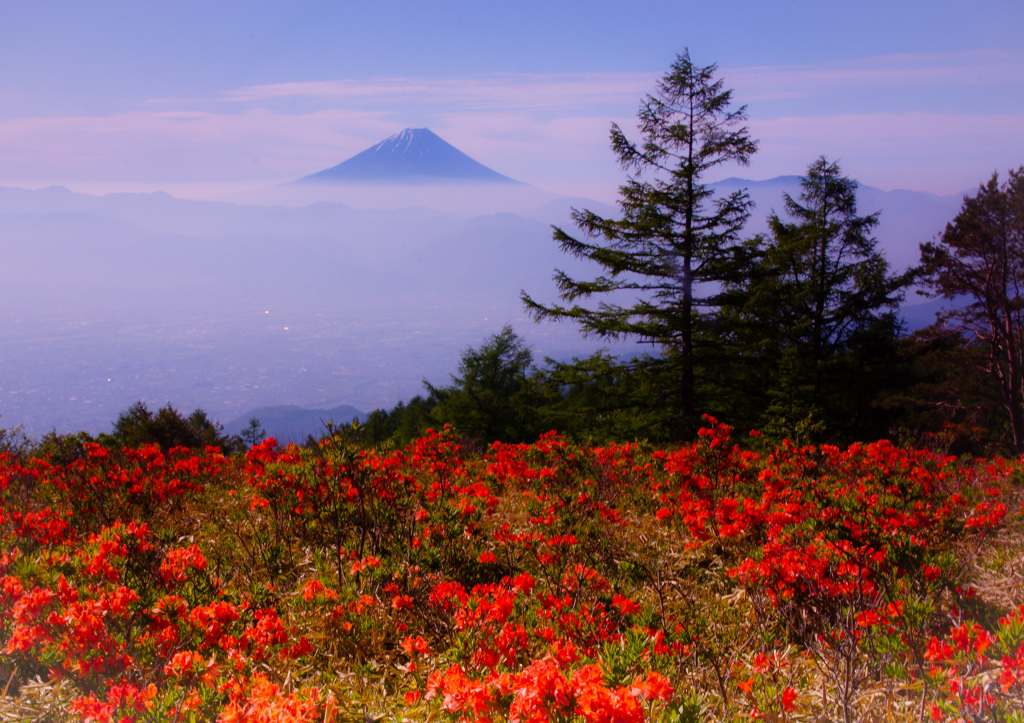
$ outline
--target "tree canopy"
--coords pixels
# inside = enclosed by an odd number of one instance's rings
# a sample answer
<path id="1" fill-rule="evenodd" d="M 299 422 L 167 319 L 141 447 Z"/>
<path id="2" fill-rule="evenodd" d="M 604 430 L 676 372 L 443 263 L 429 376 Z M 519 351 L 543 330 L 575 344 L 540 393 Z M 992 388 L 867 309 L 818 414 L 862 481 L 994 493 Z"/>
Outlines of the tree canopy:
<path id="1" fill-rule="evenodd" d="M 165 450 L 175 447 L 200 448 L 208 446 L 219 447 L 226 451 L 232 451 L 236 440 L 224 434 L 221 426 L 209 419 L 204 410 L 198 408 L 186 417 L 169 403 L 154 414 L 143 401 L 139 401 L 120 414 L 114 424 L 112 434 L 106 436 L 106 440 L 120 446 L 132 447 L 155 443 Z"/>
<path id="2" fill-rule="evenodd" d="M 798 199 L 784 193 L 785 216 L 769 214 L 769 238 L 752 243 L 752 267 L 734 288 L 742 319 L 735 321 L 748 338 L 742 353 L 750 356 L 761 369 L 757 381 L 767 397 L 762 427 L 793 425 L 808 420 L 823 422 L 833 431 L 863 432 L 871 426 L 862 422 L 885 376 L 881 368 L 893 363 L 900 326 L 896 312 L 907 287 L 915 280 L 916 269 L 893 274 L 872 233 L 878 222 L 879 213 L 858 214 L 855 181 L 842 175 L 839 164 L 822 156 L 809 165 Z"/>
<path id="3" fill-rule="evenodd" d="M 686 50 L 642 103 L 637 116 L 640 140 L 631 140 L 616 124 L 611 127 L 611 147 L 628 178 L 619 190 L 620 218 L 605 218 L 587 210 L 574 210 L 573 218 L 582 234 L 580 239 L 557 227 L 553 236 L 565 253 L 595 262 L 601 270 L 594 279 L 577 279 L 556 270 L 555 279 L 562 303 L 546 304 L 521 293 L 526 309 L 536 320 L 565 319 L 577 322 L 584 334 L 612 339 L 626 337 L 654 345 L 660 353 L 658 358 L 667 366 L 665 400 L 677 413 L 677 436 L 684 439 L 695 434 L 697 421 L 696 378 L 707 315 L 719 306 L 721 283 L 739 272 L 734 253 L 751 208 L 751 201 L 743 190 L 717 199 L 705 181 L 706 172 L 727 163 L 746 165 L 757 147 L 745 124 L 745 107 L 732 108 L 732 94 L 716 76 L 717 66 L 695 66 Z"/>
<path id="4" fill-rule="evenodd" d="M 538 429 L 530 391 L 530 374 L 533 357 L 532 352 L 510 326 L 506 325 L 500 332 L 488 338 L 480 348 L 465 350 L 459 365 L 459 374 L 451 376 L 452 385 L 437 388 L 428 382 L 424 383 L 436 403 L 430 415 L 441 423 L 450 423 L 462 433 L 478 437 L 485 441 L 527 441 L 543 430 Z"/>
<path id="5" fill-rule="evenodd" d="M 986 371 L 998 385 L 1003 408 L 1010 423 L 1015 454 L 1024 453 L 1024 290 L 1024 166 L 1009 173 L 1009 179 L 1001 184 L 996 173 L 980 187 L 976 196 L 964 198 L 960 212 L 936 240 L 921 245 L 922 258 L 932 295 L 964 302 L 946 311 L 944 322 L 962 330 L 983 344 L 987 348 Z"/>

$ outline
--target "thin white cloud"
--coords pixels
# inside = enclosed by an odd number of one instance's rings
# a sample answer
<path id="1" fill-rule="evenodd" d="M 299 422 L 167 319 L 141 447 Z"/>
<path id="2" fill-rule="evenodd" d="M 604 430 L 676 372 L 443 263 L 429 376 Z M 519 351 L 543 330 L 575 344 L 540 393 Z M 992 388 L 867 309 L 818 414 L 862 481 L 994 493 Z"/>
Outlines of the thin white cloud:
<path id="1" fill-rule="evenodd" d="M 721 71 L 728 83 L 736 89 L 735 96 L 746 103 L 764 99 L 788 99 L 814 96 L 824 92 L 828 93 L 903 88 L 918 90 L 923 88 L 979 86 L 1008 86 L 1024 84 L 1024 53 L 996 51 L 974 51 L 970 52 L 906 54 L 876 56 L 811 65 L 758 66 L 725 68 Z"/>
<path id="2" fill-rule="evenodd" d="M 306 114 L 277 114 L 259 109 L 241 113 L 187 112 L 168 111 L 123 113 L 104 116 L 73 116 L 14 119 L 0 122 L 0 161 L 5 179 L 25 178 L 44 179 L 59 183 L 68 180 L 179 180 L 185 178 L 275 180 L 320 169 L 325 157 L 342 159 L 366 146 L 366 138 L 375 138 L 395 132 L 395 123 L 372 111 L 324 110 Z"/>
<path id="3" fill-rule="evenodd" d="M 653 90 L 661 71 L 638 73 L 601 73 L 549 74 L 506 73 L 451 78 L 419 78 L 413 77 L 304 81 L 252 86 L 227 91 L 218 99 L 235 103 L 255 103 L 301 98 L 344 104 L 379 103 L 427 104 L 488 109 L 563 109 L 601 104 L 636 103 L 646 93 Z M 736 99 L 744 103 L 765 98 L 796 98 L 826 91 L 847 91 L 852 89 L 913 88 L 940 86 L 1000 86 L 1024 84 L 1024 53 L 1000 51 L 884 55 L 812 65 L 792 65 L 724 67 L 719 70 L 734 90 Z M 171 99 L 158 99 L 163 103 L 188 102 Z"/>
<path id="4" fill-rule="evenodd" d="M 155 112 L 93 117 L 33 118 L 0 122 L 0 182 L 6 185 L 93 184 L 151 189 L 166 185 L 231 183 L 257 185 L 289 180 L 339 162 L 403 127 L 389 115 L 366 111 L 325 110 L 302 115 L 252 111 L 237 114 Z M 905 188 L 951 193 L 971 188 L 993 172 L 1024 164 L 1024 114 L 873 113 L 751 119 L 751 134 L 761 142 L 750 169 L 728 169 L 728 174 L 763 178 L 803 172 L 809 162 L 823 154 L 842 161 L 845 172 L 865 183 L 885 188 Z M 430 127 L 462 150 L 504 174 L 562 193 L 612 199 L 623 176 L 608 145 L 609 124 L 614 119 L 628 129 L 631 118 L 600 115 L 544 118 L 523 112 L 479 112 L 436 115 Z"/>
<path id="5" fill-rule="evenodd" d="M 228 91 L 221 98 L 226 101 L 252 103 L 290 98 L 304 98 L 341 103 L 360 103 L 368 101 L 383 103 L 423 104 L 494 109 L 561 109 L 623 102 L 634 103 L 650 88 L 657 77 L 657 73 L 580 73 L 574 74 L 496 74 L 476 77 L 446 78 L 382 78 L 366 80 L 341 79 L 254 86 Z"/>
<path id="6" fill-rule="evenodd" d="M 0 185 L 66 185 L 78 189 L 124 189 L 154 190 L 162 186 L 184 189 L 191 183 L 202 189 L 224 183 L 254 187 L 291 180 L 337 163 L 404 127 L 389 114 L 357 110 L 324 110 L 303 114 L 251 110 L 241 113 L 152 111 L 110 115 L 18 119 L 0 122 Z M 621 178 L 608 147 L 608 129 L 613 119 L 627 126 L 629 118 L 610 118 L 606 115 L 539 118 L 526 112 L 479 112 L 465 113 L 452 112 L 432 117 L 429 127 L 461 150 L 505 175 L 558 192 L 598 194 L 603 187 L 613 191 Z"/>
<path id="7" fill-rule="evenodd" d="M 760 140 L 760 150 L 751 166 L 761 178 L 800 172 L 820 154 L 841 160 L 845 172 L 864 183 L 886 189 L 901 188 L 922 190 L 943 194 L 952 194 L 973 188 L 997 169 L 1002 172 L 1024 164 L 1024 113 L 998 114 L 947 114 L 912 112 L 903 114 L 885 113 L 848 114 L 810 117 L 784 117 L 751 121 L 752 134 Z"/>
<path id="8" fill-rule="evenodd" d="M 144 109 L 113 115 L 23 118 L 0 121 L 0 183 L 122 183 L 126 184 L 269 183 L 295 178 L 337 163 L 404 127 L 427 125 L 465 152 L 502 173 L 562 193 L 612 198 L 623 177 L 607 144 L 612 120 L 629 129 L 639 98 L 653 89 L 659 73 L 514 74 L 442 79 L 403 78 L 304 82 L 257 86 L 226 92 L 218 102 L 180 100 L 147 105 Z M 753 116 L 749 125 L 761 148 L 750 169 L 730 170 L 757 178 L 801 172 L 820 154 L 843 159 L 845 170 L 871 185 L 951 192 L 972 186 L 996 168 L 1015 167 L 1024 161 L 1024 111 L 1009 103 L 998 112 L 940 113 L 911 108 L 881 114 L 872 93 L 879 88 L 917 88 L 924 84 L 1020 84 L 1024 75 L 1024 53 L 961 53 L 937 55 L 889 56 L 815 66 L 724 68 L 720 71 L 740 103 L 755 95 L 812 98 L 835 92 L 850 101 L 842 113 L 825 100 L 799 106 L 814 115 Z"/>

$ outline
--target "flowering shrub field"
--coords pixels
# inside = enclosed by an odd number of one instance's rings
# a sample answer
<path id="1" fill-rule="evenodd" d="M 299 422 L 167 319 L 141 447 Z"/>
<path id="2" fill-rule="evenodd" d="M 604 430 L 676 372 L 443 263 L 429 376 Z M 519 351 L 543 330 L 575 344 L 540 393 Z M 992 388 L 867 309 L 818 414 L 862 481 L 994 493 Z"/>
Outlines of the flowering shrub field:
<path id="1" fill-rule="evenodd" d="M 280 448 L 270 439 L 240 457 L 147 447 L 115 453 L 94 444 L 70 462 L 0 456 L 0 720 L 308 722 L 395 720 L 527 722 L 978 720 L 1024 721 L 1024 544 L 1020 541 L 1022 464 L 1014 460 L 965 461 L 881 442 L 844 448 L 764 445 L 756 436 L 740 444 L 728 427 L 710 419 L 695 445 L 655 450 L 635 443 L 586 448 L 549 434 L 533 444 L 469 449 L 446 429 L 396 451 L 365 450 L 331 437 L 314 449 Z"/>

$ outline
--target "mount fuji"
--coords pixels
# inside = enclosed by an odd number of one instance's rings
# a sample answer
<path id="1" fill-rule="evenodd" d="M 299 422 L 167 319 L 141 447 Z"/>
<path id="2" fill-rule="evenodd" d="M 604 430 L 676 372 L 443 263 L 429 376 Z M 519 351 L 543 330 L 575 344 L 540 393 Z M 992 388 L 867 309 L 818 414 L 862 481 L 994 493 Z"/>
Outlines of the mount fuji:
<path id="1" fill-rule="evenodd" d="M 407 128 L 335 166 L 299 179 L 295 184 L 324 183 L 370 182 L 384 184 L 475 183 L 522 184 L 483 165 L 445 141 L 427 128 Z"/>

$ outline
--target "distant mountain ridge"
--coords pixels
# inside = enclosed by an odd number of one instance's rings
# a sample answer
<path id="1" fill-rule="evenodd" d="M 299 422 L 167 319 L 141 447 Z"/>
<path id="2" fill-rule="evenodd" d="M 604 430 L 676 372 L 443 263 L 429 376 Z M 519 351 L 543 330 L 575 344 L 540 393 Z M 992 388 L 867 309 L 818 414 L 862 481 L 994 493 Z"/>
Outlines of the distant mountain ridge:
<path id="1" fill-rule="evenodd" d="M 349 425 L 355 420 L 364 421 L 366 415 L 353 407 L 344 405 L 328 409 L 317 409 L 303 408 L 296 405 L 281 405 L 254 409 L 245 415 L 232 420 L 224 425 L 224 434 L 233 435 L 239 434 L 248 426 L 250 418 L 258 419 L 265 434 L 282 443 L 303 443 L 309 436 L 318 439 L 327 434 L 327 423 L 331 424 L 335 427 L 343 427 Z"/>
<path id="2" fill-rule="evenodd" d="M 503 175 L 476 161 L 426 128 L 407 128 L 335 166 L 299 179 L 294 184 L 354 182 L 395 183 L 434 183 L 439 182 L 520 184 L 520 182 Z"/>
<path id="3" fill-rule="evenodd" d="M 236 433 L 255 415 L 276 437 L 298 441 L 323 433 L 322 419 L 347 424 L 357 411 L 303 410 L 302 429 L 275 428 L 269 406 L 294 399 L 309 407 L 333 407 L 340 399 L 358 409 L 388 408 L 423 391 L 422 380 L 445 380 L 457 364 L 459 350 L 474 347 L 509 322 L 528 340 L 538 358 L 585 356 L 603 346 L 600 340 L 583 339 L 573 325 L 531 324 L 518 298 L 522 288 L 546 300 L 555 299 L 554 268 L 583 279 L 593 271 L 585 262 L 563 254 L 552 238 L 552 224 L 574 233 L 570 206 L 615 218 L 620 209 L 594 200 L 538 194 L 508 202 L 529 185 L 467 184 L 456 194 L 445 184 L 375 186 L 394 205 L 359 207 L 338 201 L 289 206 L 182 200 L 164 193 L 88 195 L 57 187 L 34 190 L 0 187 L 0 285 L 5 295 L 0 317 L 3 372 L 0 376 L 0 426 L 23 425 L 26 433 L 38 437 L 50 430 L 104 432 L 122 409 L 138 400 L 206 410 L 212 419 L 237 421 Z M 877 237 L 893 268 L 900 271 L 919 261 L 919 243 L 933 239 L 958 212 L 963 197 L 859 187 L 859 212 L 882 211 Z M 746 187 L 758 206 L 744 235 L 765 231 L 770 210 L 784 212 L 783 192 L 799 195 L 799 176 L 763 180 L 727 179 L 710 185 L 717 195 Z M 909 293 L 902 310 L 909 331 L 928 324 L 943 302 Z M 349 191 L 373 184 L 326 184 L 345 200 Z M 473 203 L 481 188 L 495 205 L 484 208 Z M 432 192 L 436 205 L 418 204 L 420 189 Z"/>

